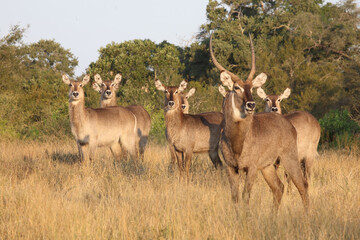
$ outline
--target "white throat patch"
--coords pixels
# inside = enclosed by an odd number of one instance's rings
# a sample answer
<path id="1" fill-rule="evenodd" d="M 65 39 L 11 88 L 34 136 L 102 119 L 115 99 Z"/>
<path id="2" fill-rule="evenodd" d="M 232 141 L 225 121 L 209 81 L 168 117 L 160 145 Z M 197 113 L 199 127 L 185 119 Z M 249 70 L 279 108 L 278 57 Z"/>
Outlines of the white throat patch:
<path id="1" fill-rule="evenodd" d="M 233 117 L 235 121 L 243 119 L 247 117 L 247 115 L 246 114 L 241 112 L 237 107 L 236 109 L 234 97 L 234 93 L 232 93 L 232 105 Z"/>
<path id="2" fill-rule="evenodd" d="M 232 95 L 232 108 L 234 119 L 244 118 L 246 116 L 243 116 L 243 113 L 242 115 L 238 108 L 236 108 L 234 100 L 234 92 Z"/>

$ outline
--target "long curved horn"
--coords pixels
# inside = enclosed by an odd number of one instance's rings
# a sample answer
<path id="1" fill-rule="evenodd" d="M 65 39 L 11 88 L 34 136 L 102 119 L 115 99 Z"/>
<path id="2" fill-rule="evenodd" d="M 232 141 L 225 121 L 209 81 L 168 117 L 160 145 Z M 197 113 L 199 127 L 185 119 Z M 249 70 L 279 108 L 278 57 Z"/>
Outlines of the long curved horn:
<path id="1" fill-rule="evenodd" d="M 225 71 L 226 72 L 230 75 L 233 82 L 242 81 L 238 76 L 232 73 L 227 70 L 222 66 L 219 64 L 214 55 L 212 48 L 212 35 L 211 33 L 209 46 L 210 50 L 210 53 L 212 60 L 214 64 L 221 72 Z"/>
<path id="2" fill-rule="evenodd" d="M 255 73 L 255 55 L 254 48 L 251 36 L 249 33 L 250 44 L 252 57 L 251 70 L 249 75 L 247 81 L 252 81 L 254 77 Z"/>

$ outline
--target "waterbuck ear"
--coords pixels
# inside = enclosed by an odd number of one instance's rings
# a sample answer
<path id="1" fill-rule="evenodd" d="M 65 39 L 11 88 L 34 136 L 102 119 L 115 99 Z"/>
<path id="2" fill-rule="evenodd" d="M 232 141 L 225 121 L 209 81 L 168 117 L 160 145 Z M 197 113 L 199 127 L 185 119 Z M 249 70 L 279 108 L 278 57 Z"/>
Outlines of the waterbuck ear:
<path id="1" fill-rule="evenodd" d="M 291 93 L 291 89 L 289 88 L 287 88 L 279 97 L 280 100 L 285 99 L 289 97 Z"/>
<path id="2" fill-rule="evenodd" d="M 65 74 L 62 75 L 62 80 L 65 84 L 70 85 L 71 83 L 69 77 Z"/>
<path id="3" fill-rule="evenodd" d="M 115 88 L 119 88 L 118 87 L 122 79 L 122 75 L 121 74 L 117 74 L 114 79 L 112 83 L 112 87 L 113 85 Z"/>
<path id="4" fill-rule="evenodd" d="M 191 88 L 187 94 L 186 94 L 185 98 L 187 99 L 194 95 L 195 91 L 196 91 L 195 88 Z"/>
<path id="5" fill-rule="evenodd" d="M 161 91 L 165 91 L 166 90 L 164 86 L 161 82 L 160 80 L 156 79 L 155 82 L 155 86 L 157 89 L 157 90 Z"/>
<path id="6" fill-rule="evenodd" d="M 96 91 L 100 93 L 101 93 L 101 89 L 99 85 L 95 82 L 92 84 L 92 88 Z"/>
<path id="7" fill-rule="evenodd" d="M 186 80 L 183 80 L 180 84 L 178 88 L 178 89 L 179 92 L 183 92 L 186 88 L 188 83 L 187 82 Z"/>
<path id="8" fill-rule="evenodd" d="M 220 85 L 218 89 L 222 96 L 225 97 L 226 97 L 227 92 L 225 88 L 221 85 Z"/>
<path id="9" fill-rule="evenodd" d="M 267 95 L 264 90 L 260 87 L 258 88 L 257 89 L 257 95 L 264 100 L 267 98 Z"/>
<path id="10" fill-rule="evenodd" d="M 97 73 L 94 77 L 94 79 L 95 83 L 96 83 L 100 86 L 101 86 L 103 82 L 101 76 L 98 74 Z"/>
<path id="11" fill-rule="evenodd" d="M 252 83 L 253 87 L 257 88 L 262 86 L 266 81 L 267 79 L 267 75 L 264 73 L 259 74 L 253 81 L 252 79 Z"/>
<path id="12" fill-rule="evenodd" d="M 234 84 L 232 80 L 230 75 L 225 71 L 223 71 L 220 75 L 220 79 L 223 85 L 228 87 L 230 91 L 231 90 L 232 91 L 233 90 L 233 86 Z"/>
<path id="13" fill-rule="evenodd" d="M 85 75 L 82 81 L 81 86 L 84 87 L 90 80 L 90 76 L 89 75 Z"/>

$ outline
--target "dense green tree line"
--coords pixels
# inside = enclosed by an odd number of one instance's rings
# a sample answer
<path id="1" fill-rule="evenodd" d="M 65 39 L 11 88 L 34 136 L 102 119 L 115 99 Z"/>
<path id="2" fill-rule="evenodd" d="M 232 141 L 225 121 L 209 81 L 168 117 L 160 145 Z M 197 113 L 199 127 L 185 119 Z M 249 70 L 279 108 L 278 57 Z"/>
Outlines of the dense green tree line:
<path id="1" fill-rule="evenodd" d="M 283 103 L 284 113 L 296 110 L 307 110 L 320 119 L 331 110 L 348 110 L 352 119 L 360 120 L 360 52 L 359 10 L 353 0 L 349 0 L 336 5 L 318 0 L 297 1 L 293 0 L 265 1 L 227 0 L 219 1 L 209 0 L 206 12 L 208 21 L 201 26 L 196 41 L 189 46 L 182 48 L 164 41 L 158 45 L 150 40 L 132 40 L 119 43 L 113 42 L 99 48 L 99 58 L 93 60 L 86 72 L 92 76 L 98 72 L 105 79 L 112 79 L 115 73 L 120 73 L 124 76 L 118 94 L 118 105 L 142 104 L 149 112 L 153 120 L 152 138 L 164 139 L 163 106 L 163 94 L 156 91 L 153 83 L 155 75 L 165 84 L 174 85 L 179 83 L 181 79 L 188 79 L 190 87 L 195 87 L 197 92 L 190 101 L 192 113 L 207 111 L 220 111 L 222 98 L 217 89 L 219 83 L 219 73 L 210 60 L 208 43 L 211 32 L 214 36 L 213 45 L 215 56 L 223 66 L 244 79 L 249 73 L 251 56 L 249 46 L 249 35 L 253 38 L 256 55 L 256 74 L 264 72 L 269 76 L 265 88 L 267 93 L 279 94 L 287 87 L 292 88 L 292 95 Z M 70 135 L 67 108 L 67 87 L 60 81 L 62 72 L 73 76 L 77 61 L 76 57 L 69 51 L 53 40 L 41 40 L 37 43 L 27 44 L 22 43 L 24 33 L 27 29 L 16 26 L 11 28 L 8 34 L 0 38 L 0 136 L 8 138 L 46 138 L 50 136 L 61 137 Z M 87 106 L 99 107 L 99 95 L 88 86 L 86 86 Z M 258 99 L 257 111 L 263 111 L 262 100 Z"/>

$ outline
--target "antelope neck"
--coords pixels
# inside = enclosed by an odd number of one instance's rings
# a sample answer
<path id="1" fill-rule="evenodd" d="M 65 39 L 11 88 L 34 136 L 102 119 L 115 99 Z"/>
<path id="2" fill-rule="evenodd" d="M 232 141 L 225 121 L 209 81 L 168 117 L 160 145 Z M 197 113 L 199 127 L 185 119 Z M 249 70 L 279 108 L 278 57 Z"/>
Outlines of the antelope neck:
<path id="1" fill-rule="evenodd" d="M 87 117 L 87 113 L 85 107 L 84 99 L 81 99 L 75 104 L 71 102 L 69 104 L 69 112 L 71 125 L 76 128 L 80 128 L 84 125 L 83 122 L 84 122 L 86 117 Z"/>

